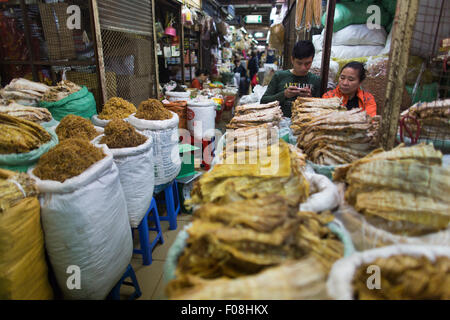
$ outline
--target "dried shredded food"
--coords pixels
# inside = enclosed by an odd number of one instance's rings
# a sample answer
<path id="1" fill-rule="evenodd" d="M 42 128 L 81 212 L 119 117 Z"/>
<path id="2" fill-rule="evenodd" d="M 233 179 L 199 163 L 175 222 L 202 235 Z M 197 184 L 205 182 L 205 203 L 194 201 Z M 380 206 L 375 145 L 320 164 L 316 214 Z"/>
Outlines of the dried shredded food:
<path id="1" fill-rule="evenodd" d="M 47 142 L 51 140 L 50 134 L 40 125 L 20 118 L 0 113 L 0 154 L 26 153 L 38 148 Z"/>
<path id="2" fill-rule="evenodd" d="M 60 143 L 40 158 L 36 167 L 33 171 L 33 174 L 43 180 L 52 180 L 61 182 L 81 174 L 92 165 L 105 157 L 105 156 L 101 149 L 94 147 L 89 141 L 81 139 L 66 139 Z"/>
<path id="3" fill-rule="evenodd" d="M 360 267 L 355 274 L 353 281 L 354 295 L 355 299 L 366 300 L 377 300 L 384 299 L 393 300 L 416 299 L 446 300 L 450 299 L 450 259 L 447 257 L 438 257 L 434 262 L 425 257 L 416 257 L 404 255 L 399 255 L 387 258 L 378 258 L 372 263 Z M 371 274 L 366 272 L 371 264 L 380 267 L 381 289 L 370 290 L 367 285 L 367 281 Z"/>
<path id="4" fill-rule="evenodd" d="M 139 105 L 138 110 L 135 116 L 140 119 L 151 120 L 164 120 L 171 119 L 172 115 L 170 111 L 165 108 L 161 102 L 155 99 L 149 99 L 144 101 Z"/>
<path id="5" fill-rule="evenodd" d="M 57 86 L 52 87 L 47 91 L 45 93 L 42 98 L 43 101 L 52 102 L 60 101 L 61 100 L 76 92 L 80 91 L 82 88 L 76 84 L 72 82 L 67 80 L 63 80 L 57 84 Z"/>
<path id="6" fill-rule="evenodd" d="M 34 180 L 30 176 L 25 173 L 19 173 L 7 170 L 0 169 L 0 213 L 14 206 L 19 202 L 26 197 L 33 197 L 38 195 L 38 191 Z"/>
<path id="7" fill-rule="evenodd" d="M 136 147 L 143 144 L 147 141 L 147 137 L 137 132 L 133 126 L 126 122 L 118 119 L 114 119 L 106 125 L 104 133 L 106 135 L 101 139 L 100 143 L 105 144 L 110 148 L 125 148 Z"/>
<path id="8" fill-rule="evenodd" d="M 89 141 L 99 135 L 94 126 L 90 121 L 82 117 L 70 114 L 64 117 L 61 121 L 57 127 L 55 131 L 57 134 L 60 141 L 66 139 L 75 138 L 84 139 Z"/>
<path id="9" fill-rule="evenodd" d="M 107 101 L 103 107 L 102 112 L 98 116 L 99 119 L 107 120 L 118 119 L 122 119 L 126 118 L 137 111 L 135 105 L 121 98 L 117 97 L 113 97 Z"/>

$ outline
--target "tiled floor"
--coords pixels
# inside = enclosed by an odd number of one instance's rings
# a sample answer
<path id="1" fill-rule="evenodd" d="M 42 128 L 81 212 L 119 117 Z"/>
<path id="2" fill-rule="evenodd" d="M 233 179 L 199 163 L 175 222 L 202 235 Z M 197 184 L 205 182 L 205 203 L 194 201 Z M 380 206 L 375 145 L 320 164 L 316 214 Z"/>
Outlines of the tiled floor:
<path id="1" fill-rule="evenodd" d="M 178 233 L 187 225 L 192 221 L 192 214 L 180 213 L 177 218 L 177 230 L 169 230 L 169 223 L 166 221 L 161 221 L 161 227 L 163 231 L 164 244 L 157 244 L 152 253 L 152 264 L 148 266 L 144 266 L 142 263 L 142 256 L 134 253 L 131 264 L 136 274 L 142 295 L 139 299 L 146 300 L 154 300 L 167 299 L 164 293 L 165 283 L 164 285 L 163 277 L 164 265 L 168 251 L 172 245 Z M 133 291 L 132 287 L 122 286 L 121 291 L 122 298 L 126 299 Z M 150 232 L 151 239 L 155 236 L 155 232 Z M 136 243 L 134 248 L 138 248 L 139 245 Z M 135 242 L 139 240 L 137 236 L 135 238 Z"/>

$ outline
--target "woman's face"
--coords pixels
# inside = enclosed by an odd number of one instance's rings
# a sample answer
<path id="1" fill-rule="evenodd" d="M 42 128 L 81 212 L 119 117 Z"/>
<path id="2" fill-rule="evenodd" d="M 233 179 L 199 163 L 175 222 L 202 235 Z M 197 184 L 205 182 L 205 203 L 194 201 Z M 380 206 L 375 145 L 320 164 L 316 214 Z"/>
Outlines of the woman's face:
<path id="1" fill-rule="evenodd" d="M 346 95 L 353 95 L 358 89 L 360 87 L 359 72 L 358 70 L 349 67 L 342 70 L 339 80 L 339 86 L 341 90 L 342 93 Z"/>

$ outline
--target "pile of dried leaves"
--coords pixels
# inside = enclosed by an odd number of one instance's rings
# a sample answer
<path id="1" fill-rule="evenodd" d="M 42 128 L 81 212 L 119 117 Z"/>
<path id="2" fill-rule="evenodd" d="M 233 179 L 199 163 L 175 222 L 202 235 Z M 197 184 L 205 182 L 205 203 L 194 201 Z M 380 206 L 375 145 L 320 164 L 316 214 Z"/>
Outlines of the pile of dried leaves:
<path id="1" fill-rule="evenodd" d="M 106 135 L 101 139 L 100 143 L 105 144 L 110 148 L 127 148 L 136 147 L 143 144 L 147 141 L 147 137 L 137 132 L 135 128 L 131 125 L 123 120 L 116 119 L 111 121 L 106 125 L 104 133 Z"/>
<path id="2" fill-rule="evenodd" d="M 113 97 L 106 102 L 101 112 L 98 116 L 99 119 L 107 120 L 118 119 L 122 119 L 126 118 L 137 111 L 136 107 L 131 103 L 121 98 L 117 97 Z"/>
<path id="3" fill-rule="evenodd" d="M 149 99 L 144 101 L 139 105 L 138 110 L 135 116 L 140 119 L 151 120 L 164 120 L 171 119 L 172 115 L 170 111 L 165 108 L 161 102 L 155 99 Z"/>
<path id="4" fill-rule="evenodd" d="M 71 114 L 64 117 L 61 121 L 57 127 L 55 131 L 57 134 L 60 141 L 73 138 L 89 140 L 89 141 L 99 135 L 94 126 L 90 121 L 82 117 Z"/>

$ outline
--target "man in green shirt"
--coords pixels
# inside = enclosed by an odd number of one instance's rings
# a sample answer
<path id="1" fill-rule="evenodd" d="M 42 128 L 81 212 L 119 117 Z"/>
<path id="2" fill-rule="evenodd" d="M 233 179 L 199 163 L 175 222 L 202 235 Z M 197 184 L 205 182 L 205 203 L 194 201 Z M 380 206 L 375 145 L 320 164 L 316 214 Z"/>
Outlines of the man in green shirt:
<path id="1" fill-rule="evenodd" d="M 261 99 L 261 103 L 267 103 L 275 101 L 279 101 L 283 112 L 284 117 L 290 118 L 292 114 L 292 104 L 298 96 L 307 97 L 320 97 L 320 78 L 317 76 L 309 72 L 312 64 L 315 53 L 314 46 L 311 41 L 299 41 L 294 46 L 291 59 L 292 59 L 293 69 L 280 71 L 275 74 L 270 82 L 264 95 Z"/>

